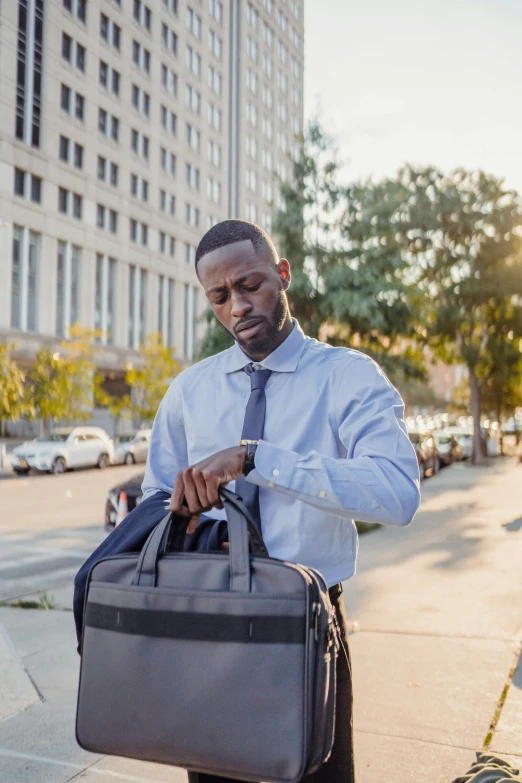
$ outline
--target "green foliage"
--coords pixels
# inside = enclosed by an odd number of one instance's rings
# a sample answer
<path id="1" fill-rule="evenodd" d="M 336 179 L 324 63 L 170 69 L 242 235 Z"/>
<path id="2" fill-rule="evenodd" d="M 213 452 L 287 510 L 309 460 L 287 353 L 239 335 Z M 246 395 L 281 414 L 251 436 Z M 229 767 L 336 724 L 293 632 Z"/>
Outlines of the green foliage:
<path id="1" fill-rule="evenodd" d="M 96 368 L 94 360 L 95 350 L 93 342 L 98 333 L 79 324 L 76 324 L 69 329 L 69 338 L 61 343 L 58 360 L 61 364 L 60 372 L 66 376 L 67 390 L 67 405 L 63 418 L 68 421 L 77 421 L 84 422 L 92 418 L 94 401 L 94 389 Z"/>
<path id="2" fill-rule="evenodd" d="M 140 424 L 152 421 L 161 402 L 171 382 L 181 369 L 173 357 L 174 350 L 163 345 L 161 333 L 148 334 L 146 344 L 140 347 L 140 363 L 136 366 L 128 364 L 126 370 L 126 382 L 133 390 L 127 407 L 131 414 L 138 419 Z"/>
<path id="3" fill-rule="evenodd" d="M 25 375 L 20 369 L 11 357 L 11 353 L 15 350 L 15 344 L 0 344 L 0 419 L 2 435 L 5 434 L 6 419 L 16 420 L 27 412 L 27 408 L 24 391 L 24 387 Z"/>
<path id="4" fill-rule="evenodd" d="M 233 345 L 234 341 L 232 337 L 216 318 L 211 310 L 207 309 L 202 317 L 207 324 L 204 335 L 200 343 L 196 359 L 200 360 L 206 357 L 214 355 L 229 348 Z"/>
<path id="5" fill-rule="evenodd" d="M 31 419 L 39 418 L 41 422 L 41 430 L 43 431 L 46 420 L 54 422 L 68 417 L 71 381 L 68 367 L 64 361 L 60 361 L 58 353 L 46 348 L 41 348 L 36 355 L 35 360 L 28 376 L 28 381 L 25 390 L 27 405 Z"/>

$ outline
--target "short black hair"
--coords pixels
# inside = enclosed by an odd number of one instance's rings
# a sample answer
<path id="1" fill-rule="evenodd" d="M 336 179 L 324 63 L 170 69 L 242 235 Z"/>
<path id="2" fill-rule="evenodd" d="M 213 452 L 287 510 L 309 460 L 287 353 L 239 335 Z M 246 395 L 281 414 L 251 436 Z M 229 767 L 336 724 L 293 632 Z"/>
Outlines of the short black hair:
<path id="1" fill-rule="evenodd" d="M 267 247 L 276 265 L 279 259 L 273 242 L 267 233 L 259 226 L 249 221 L 237 219 L 229 219 L 218 223 L 208 230 L 199 243 L 196 251 L 195 262 L 196 266 L 203 256 L 219 248 L 241 241 L 250 240 L 257 255 L 263 247 Z"/>

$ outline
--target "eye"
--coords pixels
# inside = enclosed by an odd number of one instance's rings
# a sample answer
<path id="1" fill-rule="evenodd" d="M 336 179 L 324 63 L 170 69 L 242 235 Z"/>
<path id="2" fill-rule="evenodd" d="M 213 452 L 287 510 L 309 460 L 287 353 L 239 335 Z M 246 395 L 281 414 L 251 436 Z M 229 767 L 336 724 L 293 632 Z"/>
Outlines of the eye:
<path id="1" fill-rule="evenodd" d="M 227 298 L 226 296 L 227 295 L 223 296 L 218 299 L 214 300 L 213 304 L 216 305 L 221 305 L 225 303 Z"/>
<path id="2" fill-rule="evenodd" d="M 261 284 L 261 282 L 260 282 L 250 286 L 246 286 L 245 285 L 244 290 L 248 292 L 252 292 L 256 291 L 260 288 Z"/>

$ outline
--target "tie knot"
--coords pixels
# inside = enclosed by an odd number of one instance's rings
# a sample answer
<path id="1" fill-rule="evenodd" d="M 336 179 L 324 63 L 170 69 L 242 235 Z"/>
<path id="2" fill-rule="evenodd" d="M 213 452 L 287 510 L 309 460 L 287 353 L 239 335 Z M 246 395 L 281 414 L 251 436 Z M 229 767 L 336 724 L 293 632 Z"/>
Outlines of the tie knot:
<path id="1" fill-rule="evenodd" d="M 271 370 L 262 368 L 263 369 L 256 369 L 251 363 L 244 368 L 246 373 L 250 375 L 251 387 L 251 391 L 258 389 L 264 389 L 269 378 L 272 372 Z"/>

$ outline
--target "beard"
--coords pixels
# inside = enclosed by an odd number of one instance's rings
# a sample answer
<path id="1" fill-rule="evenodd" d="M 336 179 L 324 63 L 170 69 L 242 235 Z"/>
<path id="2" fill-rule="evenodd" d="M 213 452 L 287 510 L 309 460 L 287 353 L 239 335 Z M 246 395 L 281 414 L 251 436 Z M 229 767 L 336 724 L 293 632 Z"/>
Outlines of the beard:
<path id="1" fill-rule="evenodd" d="M 270 317 L 266 318 L 263 322 L 263 327 L 258 335 L 251 340 L 242 341 L 239 336 L 232 335 L 246 354 L 253 357 L 263 354 L 268 355 L 280 344 L 280 333 L 284 325 L 290 316 L 288 302 L 285 291 L 280 291 L 275 307 Z"/>

